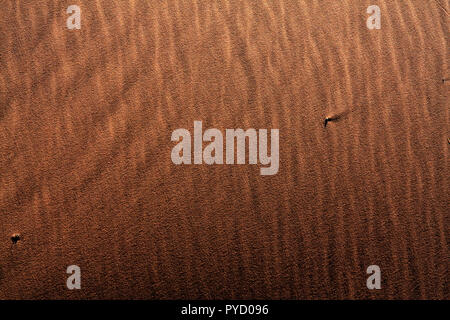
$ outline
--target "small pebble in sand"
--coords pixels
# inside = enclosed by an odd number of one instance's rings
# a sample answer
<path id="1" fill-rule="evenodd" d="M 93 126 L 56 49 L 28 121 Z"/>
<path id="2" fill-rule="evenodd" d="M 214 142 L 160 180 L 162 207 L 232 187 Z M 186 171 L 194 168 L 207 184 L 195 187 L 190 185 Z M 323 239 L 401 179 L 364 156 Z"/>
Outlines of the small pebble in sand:
<path id="1" fill-rule="evenodd" d="M 12 244 L 16 244 L 20 239 L 21 241 L 21 237 L 20 234 L 15 233 L 15 235 L 14 233 L 11 237 L 11 241 L 14 243 Z"/>

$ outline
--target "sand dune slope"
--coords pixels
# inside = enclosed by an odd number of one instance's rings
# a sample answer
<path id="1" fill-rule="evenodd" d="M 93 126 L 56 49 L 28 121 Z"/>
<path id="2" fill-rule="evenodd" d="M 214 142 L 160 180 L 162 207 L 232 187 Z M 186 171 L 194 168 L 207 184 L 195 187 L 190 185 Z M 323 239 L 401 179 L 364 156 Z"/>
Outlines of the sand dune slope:
<path id="1" fill-rule="evenodd" d="M 196 298 L 341 299 L 448 299 L 448 193 L 449 110 L 448 105 L 448 1 L 413 1 L 377 0 L 382 16 L 381 30 L 368 30 L 366 9 L 374 1 L 358 0 L 327 1 L 303 0 L 243 1 L 220 0 L 164 1 L 78 1 L 82 11 L 82 30 L 66 29 L 67 7 L 77 1 L 22 1 L 0 0 L 0 253 L 0 299 L 150 298 L 155 299 Z M 280 167 L 277 175 L 261 177 L 258 165 L 174 165 L 171 160 L 171 132 L 179 127 L 193 130 L 193 120 L 202 120 L 204 128 L 276 128 L 280 130 Z M 82 267 L 82 290 L 69 291 L 66 287 L 66 267 L 73 264 Z M 369 291 L 366 286 L 366 267 L 375 264 L 382 269 L 382 290 Z M 18 232 L 22 239 L 13 245 L 9 236 Z M 340 118 L 322 127 L 327 116 Z"/>

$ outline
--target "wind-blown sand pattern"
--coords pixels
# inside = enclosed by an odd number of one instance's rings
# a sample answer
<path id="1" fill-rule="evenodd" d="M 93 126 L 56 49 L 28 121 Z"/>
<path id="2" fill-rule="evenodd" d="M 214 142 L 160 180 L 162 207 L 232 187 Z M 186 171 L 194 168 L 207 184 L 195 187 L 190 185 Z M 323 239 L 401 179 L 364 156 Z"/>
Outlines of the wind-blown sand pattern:
<path id="1" fill-rule="evenodd" d="M 203 299 L 215 298 L 320 299 L 448 299 L 449 144 L 448 71 L 448 1 L 343 0 L 203 1 L 105 1 L 30 1 L 0 0 L 0 299 L 92 298 Z M 194 120 L 203 120 L 203 128 L 278 128 L 280 132 L 280 170 L 275 176 L 261 176 L 256 165 L 174 165 L 171 160 L 171 132 L 178 128 L 192 129 Z M 73 264 L 82 267 L 82 291 L 66 289 L 66 267 Z M 66 29 L 66 8 L 78 2 L 82 10 L 82 30 Z M 368 30 L 366 8 L 376 3 L 382 11 L 382 30 Z M 382 290 L 368 290 L 366 268 L 373 264 L 381 266 Z M 324 118 L 342 115 L 324 128 Z M 16 232 L 22 238 L 14 244 L 9 237 Z"/>

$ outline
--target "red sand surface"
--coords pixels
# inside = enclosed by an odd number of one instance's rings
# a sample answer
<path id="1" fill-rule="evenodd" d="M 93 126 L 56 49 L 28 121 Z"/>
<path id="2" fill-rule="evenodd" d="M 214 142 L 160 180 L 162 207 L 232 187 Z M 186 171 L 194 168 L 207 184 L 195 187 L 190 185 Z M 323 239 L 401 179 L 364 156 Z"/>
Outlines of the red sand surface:
<path id="1" fill-rule="evenodd" d="M 292 0 L 245 1 L 233 0 L 152 1 L 0 0 L 0 299 L 145 298 L 149 299 L 202 298 L 333 299 L 448 299 L 448 224 L 449 220 L 448 159 L 449 146 L 448 69 L 448 1 L 343 0 L 339 1 Z M 204 128 L 276 128 L 280 130 L 280 171 L 274 176 L 260 176 L 258 165 L 174 165 L 171 160 L 171 132 L 178 128 L 192 129 L 194 120 L 202 120 Z M 82 9 L 82 30 L 66 30 L 67 7 L 78 2 Z M 66 267 L 73 264 L 82 267 L 82 290 L 66 289 Z M 366 286 L 366 267 L 379 264 L 382 274 L 382 289 L 370 291 Z M 367 7 L 376 2 L 382 13 L 382 30 L 367 30 Z M 323 127 L 324 118 L 342 114 L 342 118 Z M 15 245 L 9 237 L 16 232 L 22 237 Z"/>

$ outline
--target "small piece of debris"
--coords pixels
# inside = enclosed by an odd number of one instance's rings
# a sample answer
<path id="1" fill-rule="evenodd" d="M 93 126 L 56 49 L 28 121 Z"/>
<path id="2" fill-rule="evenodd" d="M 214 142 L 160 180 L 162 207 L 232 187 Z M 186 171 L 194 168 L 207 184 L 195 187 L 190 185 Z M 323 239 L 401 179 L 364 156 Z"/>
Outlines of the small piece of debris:
<path id="1" fill-rule="evenodd" d="M 328 123 L 329 122 L 335 122 L 339 121 L 344 118 L 345 118 L 350 114 L 356 110 L 358 109 L 354 108 L 352 110 L 348 110 L 329 116 L 326 117 L 324 121 L 324 125 L 325 129 Z"/>
<path id="2" fill-rule="evenodd" d="M 13 244 L 15 244 L 19 241 L 21 240 L 20 234 L 13 234 L 11 237 L 11 242 L 12 240 Z"/>
<path id="3" fill-rule="evenodd" d="M 335 121 L 339 120 L 341 117 L 341 115 L 335 115 L 337 116 L 330 117 L 326 117 L 324 121 L 324 127 L 326 127 L 328 123 L 328 122 Z"/>

